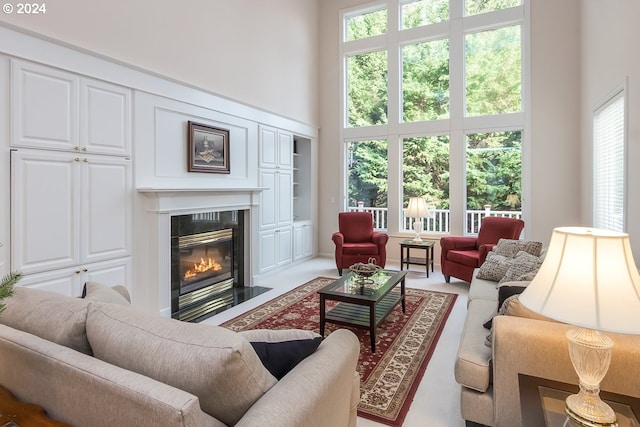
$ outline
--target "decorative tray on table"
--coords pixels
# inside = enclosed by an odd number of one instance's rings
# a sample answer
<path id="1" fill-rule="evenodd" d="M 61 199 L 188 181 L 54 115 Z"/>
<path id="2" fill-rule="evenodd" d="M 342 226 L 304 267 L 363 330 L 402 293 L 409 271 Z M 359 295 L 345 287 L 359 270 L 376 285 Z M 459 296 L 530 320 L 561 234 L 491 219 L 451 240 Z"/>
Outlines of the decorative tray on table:
<path id="1" fill-rule="evenodd" d="M 349 267 L 350 271 L 351 271 L 355 274 L 357 283 L 361 285 L 370 284 L 374 283 L 371 277 L 382 268 L 376 264 L 375 258 L 369 258 L 368 263 L 359 262 Z"/>

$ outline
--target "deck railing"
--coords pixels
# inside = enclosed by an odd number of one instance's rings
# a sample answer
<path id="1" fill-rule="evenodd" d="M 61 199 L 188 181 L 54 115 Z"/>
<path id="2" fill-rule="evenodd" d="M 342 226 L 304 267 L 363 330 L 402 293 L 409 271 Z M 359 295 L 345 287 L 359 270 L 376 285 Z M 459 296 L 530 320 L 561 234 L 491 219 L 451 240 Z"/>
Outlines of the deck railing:
<path id="1" fill-rule="evenodd" d="M 522 211 L 494 211 L 487 208 L 482 210 L 470 210 L 466 211 L 466 222 L 467 234 L 477 234 L 483 219 L 488 216 L 506 217 L 511 218 L 521 219 L 522 215 Z M 424 232 L 432 233 L 447 234 L 450 232 L 450 214 L 449 210 L 443 209 L 435 209 L 430 212 L 430 216 L 423 218 L 423 228 Z M 374 228 L 377 230 L 384 230 L 388 229 L 387 216 L 387 208 L 371 207 L 357 206 L 359 207 L 349 207 L 348 211 L 370 212 L 373 217 Z M 412 231 L 413 218 L 404 216 L 407 211 L 403 209 L 403 217 L 401 231 Z"/>

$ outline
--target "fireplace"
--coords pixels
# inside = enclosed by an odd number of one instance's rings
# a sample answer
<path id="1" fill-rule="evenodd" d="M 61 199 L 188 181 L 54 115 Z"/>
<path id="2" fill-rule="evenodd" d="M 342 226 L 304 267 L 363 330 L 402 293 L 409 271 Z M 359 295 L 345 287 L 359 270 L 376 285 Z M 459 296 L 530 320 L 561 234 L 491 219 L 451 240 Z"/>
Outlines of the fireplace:
<path id="1" fill-rule="evenodd" d="M 171 317 L 181 320 L 197 322 L 234 305 L 234 288 L 244 288 L 244 236 L 245 230 L 244 211 L 240 210 L 211 212 L 171 216 Z"/>

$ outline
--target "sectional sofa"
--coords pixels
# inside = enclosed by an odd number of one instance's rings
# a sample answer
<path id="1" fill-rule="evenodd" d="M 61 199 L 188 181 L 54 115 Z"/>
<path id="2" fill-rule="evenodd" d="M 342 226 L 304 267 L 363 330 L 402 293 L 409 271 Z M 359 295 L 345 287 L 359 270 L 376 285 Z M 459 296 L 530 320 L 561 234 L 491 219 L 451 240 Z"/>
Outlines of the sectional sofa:
<path id="1" fill-rule="evenodd" d="M 527 309 L 519 303 L 517 295 L 507 298 L 499 311 L 499 287 L 526 287 L 528 280 L 502 282 L 478 278 L 480 268 L 474 271 L 469 290 L 468 309 L 455 365 L 455 377 L 461 388 L 461 414 L 468 426 L 516 427 L 527 426 L 527 420 L 523 418 L 520 391 L 520 382 L 523 375 L 568 384 L 578 384 L 578 379 L 570 360 L 565 334 L 572 326 L 551 321 Z M 603 391 L 640 398 L 640 336 L 608 334 L 614 342 L 611 366 L 601 385 Z M 484 326 L 492 318 L 491 330 Z"/>
<path id="2" fill-rule="evenodd" d="M 296 364 L 279 380 L 273 376 L 252 346 L 251 341 L 286 346 L 315 339 L 306 331 L 252 331 L 237 333 L 215 326 L 181 322 L 140 311 L 128 305 L 128 294 L 96 285 L 97 292 L 88 292 L 86 298 L 74 298 L 36 289 L 17 287 L 14 296 L 6 300 L 6 311 L 0 315 L 0 383 L 20 400 L 42 406 L 51 418 L 74 426 L 95 427 L 161 427 L 286 426 L 353 427 L 356 422 L 356 410 L 359 399 L 359 377 L 356 371 L 359 343 L 354 334 L 346 330 L 338 330 L 326 337 L 315 350 Z"/>

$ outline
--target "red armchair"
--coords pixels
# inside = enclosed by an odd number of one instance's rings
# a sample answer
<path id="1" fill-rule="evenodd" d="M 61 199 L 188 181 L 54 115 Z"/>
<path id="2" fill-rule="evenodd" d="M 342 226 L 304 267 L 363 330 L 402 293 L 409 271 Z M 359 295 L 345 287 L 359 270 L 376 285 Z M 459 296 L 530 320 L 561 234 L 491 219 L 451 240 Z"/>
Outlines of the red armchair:
<path id="1" fill-rule="evenodd" d="M 362 262 L 366 263 L 370 258 L 374 258 L 380 267 L 384 267 L 386 262 L 386 244 L 388 240 L 388 235 L 384 233 L 374 231 L 372 214 L 368 212 L 341 212 L 338 217 L 339 225 L 339 231 L 332 234 L 332 239 L 335 244 L 335 256 L 336 264 L 339 274 L 342 275 L 342 269 L 347 268 L 358 262 Z"/>
<path id="2" fill-rule="evenodd" d="M 471 282 L 474 269 L 480 267 L 485 260 L 487 255 L 501 238 L 518 240 L 525 224 L 523 220 L 499 217 L 488 217 L 483 220 L 477 237 L 444 237 L 440 239 L 441 249 L 441 270 L 448 284 L 451 276 L 458 278 L 467 282 Z"/>

